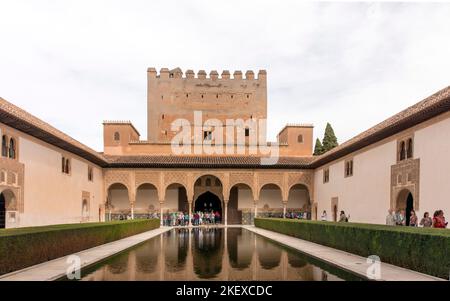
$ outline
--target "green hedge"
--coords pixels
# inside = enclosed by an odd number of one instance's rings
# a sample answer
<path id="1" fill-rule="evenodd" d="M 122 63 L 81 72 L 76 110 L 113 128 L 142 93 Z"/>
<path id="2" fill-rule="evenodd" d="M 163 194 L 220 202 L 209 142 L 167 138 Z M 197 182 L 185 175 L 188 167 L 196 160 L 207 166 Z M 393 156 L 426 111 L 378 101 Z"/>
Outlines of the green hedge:
<path id="1" fill-rule="evenodd" d="M 118 221 L 99 223 L 70 224 L 10 229 L 6 229 L 0 230 L 0 275 L 80 251 L 150 230 L 158 228 L 161 222 L 158 219 Z"/>
<path id="2" fill-rule="evenodd" d="M 370 255 L 377 255 L 384 262 L 443 278 L 448 279 L 450 271 L 450 230 L 444 229 L 401 227 L 368 224 L 313 221 L 267 218 L 256 218 L 255 226 L 306 240 L 366 257 Z"/>

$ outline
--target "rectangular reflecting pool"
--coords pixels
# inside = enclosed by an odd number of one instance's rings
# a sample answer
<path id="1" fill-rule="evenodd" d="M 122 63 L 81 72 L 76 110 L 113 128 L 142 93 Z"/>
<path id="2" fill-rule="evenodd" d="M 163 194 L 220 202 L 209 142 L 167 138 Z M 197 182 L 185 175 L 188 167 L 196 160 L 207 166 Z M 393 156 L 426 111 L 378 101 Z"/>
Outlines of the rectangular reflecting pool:
<path id="1" fill-rule="evenodd" d="M 82 270 L 82 280 L 91 281 L 119 281 L 190 280 L 279 280 L 318 281 L 361 280 L 357 276 L 330 266 L 304 254 L 283 246 L 245 229 L 239 228 L 179 228 L 171 230 L 105 260 L 95 265 Z"/>

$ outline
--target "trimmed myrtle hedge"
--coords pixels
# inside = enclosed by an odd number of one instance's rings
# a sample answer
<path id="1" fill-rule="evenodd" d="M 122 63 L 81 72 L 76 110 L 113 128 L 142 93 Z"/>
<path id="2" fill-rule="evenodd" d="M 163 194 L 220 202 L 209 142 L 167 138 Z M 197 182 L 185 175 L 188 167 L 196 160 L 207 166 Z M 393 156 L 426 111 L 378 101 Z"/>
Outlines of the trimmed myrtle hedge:
<path id="1" fill-rule="evenodd" d="M 150 230 L 158 228 L 161 222 L 158 219 L 118 221 L 99 223 L 70 224 L 10 229 L 0 230 L 0 275 L 60 257 L 87 249 Z"/>
<path id="2" fill-rule="evenodd" d="M 281 219 L 273 218 L 256 218 L 255 226 L 306 240 L 366 257 L 370 255 L 376 255 L 380 257 L 381 261 L 435 276 L 448 279 L 450 270 L 450 230 L 444 229 L 387 226 L 382 225 L 351 223 L 344 223 L 317 221 Z"/>

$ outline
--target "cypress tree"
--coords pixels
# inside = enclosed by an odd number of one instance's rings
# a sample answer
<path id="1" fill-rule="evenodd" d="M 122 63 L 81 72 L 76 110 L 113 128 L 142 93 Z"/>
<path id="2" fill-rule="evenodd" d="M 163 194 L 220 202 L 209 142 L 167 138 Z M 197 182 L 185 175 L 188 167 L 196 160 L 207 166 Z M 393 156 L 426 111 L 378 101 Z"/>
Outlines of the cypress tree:
<path id="1" fill-rule="evenodd" d="M 330 150 L 338 145 L 337 138 L 335 135 L 334 131 L 330 123 L 327 123 L 325 131 L 323 141 L 322 139 L 323 153 L 324 153 Z"/>
<path id="2" fill-rule="evenodd" d="M 321 142 L 317 137 L 316 139 L 315 146 L 313 155 L 316 156 L 321 155 L 323 152 L 323 147 Z"/>

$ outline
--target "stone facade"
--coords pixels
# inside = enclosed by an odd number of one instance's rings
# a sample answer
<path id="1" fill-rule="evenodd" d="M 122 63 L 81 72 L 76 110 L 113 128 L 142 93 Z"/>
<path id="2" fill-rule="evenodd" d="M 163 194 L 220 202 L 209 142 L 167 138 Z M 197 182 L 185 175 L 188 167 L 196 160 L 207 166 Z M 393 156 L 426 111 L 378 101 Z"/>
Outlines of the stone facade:
<path id="1" fill-rule="evenodd" d="M 444 89 L 364 132 L 321 156 L 312 157 L 313 126 L 305 124 L 288 125 L 278 134 L 279 157 L 275 166 L 262 165 L 263 153 L 250 154 L 250 145 L 245 141 L 245 153 L 228 156 L 202 153 L 190 156 L 173 154 L 170 142 L 172 133 L 167 129 L 176 116 L 191 120 L 193 111 L 202 110 L 207 118 L 214 118 L 222 121 L 228 118 L 266 118 L 267 92 L 266 71 L 260 71 L 256 79 L 252 72 L 247 72 L 244 79 L 240 72 L 235 72 L 233 78 L 225 70 L 220 77 L 213 71 L 207 79 L 205 72 L 199 72 L 196 77 L 189 69 L 184 78 L 181 70 L 162 69 L 159 75 L 152 67 L 148 71 L 148 140 L 140 140 L 140 134 L 130 121 L 104 121 L 104 153 L 98 153 L 28 113 L 0 98 L 0 135 L 2 139 L 2 152 L 0 158 L 0 225 L 9 227 L 101 221 L 124 215 L 137 218 L 181 210 L 192 212 L 198 200 L 207 193 L 219 201 L 224 223 L 252 223 L 255 216 L 281 216 L 290 211 L 306 212 L 309 219 L 318 219 L 324 210 L 328 212 L 329 220 L 336 218 L 340 210 L 345 210 L 354 222 L 383 223 L 388 209 L 405 209 L 405 203 L 419 215 L 439 209 L 450 212 L 448 200 L 450 189 L 448 184 L 450 159 L 447 155 L 450 151 L 450 87 Z M 323 181 L 324 170 L 328 171 L 327 181 Z M 263 138 L 259 143 L 267 144 Z"/>
<path id="2" fill-rule="evenodd" d="M 150 210 L 149 213 L 154 212 L 160 214 L 167 211 L 177 211 L 183 209 L 171 205 L 167 205 L 169 196 L 167 194 L 168 188 L 174 185 L 184 188 L 186 192 L 186 200 L 191 211 L 198 197 L 206 191 L 211 191 L 218 196 L 222 203 L 223 212 L 228 205 L 231 189 L 240 185 L 244 185 L 250 189 L 252 198 L 250 207 L 248 203 L 240 211 L 244 212 L 243 221 L 249 222 L 255 214 L 262 215 L 272 213 L 280 213 L 284 210 L 310 210 L 311 201 L 308 196 L 313 195 L 313 172 L 309 170 L 281 170 L 261 171 L 208 169 L 179 169 L 175 170 L 165 169 L 106 169 L 104 174 L 105 180 L 105 189 L 104 193 L 113 204 L 115 198 L 111 194 L 110 188 L 117 184 L 122 184 L 126 193 L 122 197 L 126 196 L 129 203 L 129 210 L 125 210 L 122 206 L 116 213 L 134 214 L 134 207 L 139 188 L 148 183 L 156 191 L 157 202 L 152 202 L 154 210 Z M 279 192 L 278 207 L 266 208 L 260 200 L 261 192 L 270 185 Z M 221 185 L 211 185 L 207 187 L 197 187 L 196 182 L 203 177 L 210 177 L 213 181 L 217 179 Z M 292 206 L 288 199 L 294 188 L 303 190 L 307 192 L 306 197 L 300 196 Z M 302 206 L 297 205 L 301 198 Z M 216 192 L 214 187 L 220 187 Z M 246 215 L 253 214 L 251 218 Z M 172 200 L 171 204 L 177 203 Z M 155 204 L 159 205 L 157 209 Z"/>

